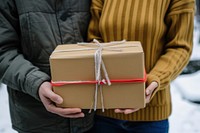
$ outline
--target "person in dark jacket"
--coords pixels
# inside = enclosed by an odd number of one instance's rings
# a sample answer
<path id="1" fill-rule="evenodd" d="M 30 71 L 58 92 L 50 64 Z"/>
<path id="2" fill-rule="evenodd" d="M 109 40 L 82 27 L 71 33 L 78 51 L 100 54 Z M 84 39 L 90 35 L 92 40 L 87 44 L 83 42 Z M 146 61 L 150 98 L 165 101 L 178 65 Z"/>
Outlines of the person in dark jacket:
<path id="1" fill-rule="evenodd" d="M 62 98 L 53 92 L 50 82 L 51 78 L 50 74 L 49 59 L 50 55 L 57 45 L 62 44 L 71 44 L 85 41 L 87 33 L 88 23 L 90 16 L 89 10 L 90 6 L 90 0 L 13 0 L 0 0 L 0 78 L 4 84 L 6 84 L 8 89 L 10 110 L 12 125 L 14 129 L 21 133 L 80 133 L 85 132 L 91 128 L 93 124 L 93 113 L 88 113 L 88 110 L 82 110 L 79 108 L 62 108 L 56 107 L 54 103 L 62 103 Z"/>

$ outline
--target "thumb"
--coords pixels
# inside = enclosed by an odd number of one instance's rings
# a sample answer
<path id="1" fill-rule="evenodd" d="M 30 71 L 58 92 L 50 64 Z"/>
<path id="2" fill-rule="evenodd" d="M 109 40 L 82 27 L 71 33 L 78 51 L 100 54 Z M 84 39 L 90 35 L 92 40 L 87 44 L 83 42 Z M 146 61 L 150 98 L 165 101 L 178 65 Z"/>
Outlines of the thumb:
<path id="1" fill-rule="evenodd" d="M 158 86 L 158 83 L 156 82 L 152 82 L 146 89 L 146 94 L 147 96 L 151 94 Z"/>
<path id="2" fill-rule="evenodd" d="M 45 82 L 43 83 L 42 83 L 39 89 L 39 95 L 40 97 L 44 97 L 50 100 L 55 103 L 60 104 L 64 101 L 63 100 L 62 97 L 53 92 L 51 84 L 49 82 Z"/>
<path id="3" fill-rule="evenodd" d="M 57 94 L 53 92 L 52 88 L 48 87 L 46 87 L 44 92 L 43 93 L 44 96 L 49 99 L 53 102 L 59 104 L 61 104 L 63 102 L 63 98 Z"/>
<path id="4" fill-rule="evenodd" d="M 46 95 L 45 96 L 51 100 L 51 101 L 55 103 L 60 104 L 63 102 L 63 98 L 57 94 L 55 93 L 51 90 L 47 90 L 46 93 Z"/>

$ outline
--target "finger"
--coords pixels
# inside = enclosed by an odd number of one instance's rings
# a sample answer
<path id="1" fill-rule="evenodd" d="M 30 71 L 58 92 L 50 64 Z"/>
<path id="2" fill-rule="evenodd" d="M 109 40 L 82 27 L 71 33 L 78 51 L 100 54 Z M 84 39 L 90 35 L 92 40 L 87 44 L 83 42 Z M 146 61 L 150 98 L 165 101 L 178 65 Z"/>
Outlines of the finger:
<path id="1" fill-rule="evenodd" d="M 45 90 L 44 96 L 48 98 L 53 102 L 57 104 L 61 104 L 63 102 L 63 98 L 60 96 L 56 94 L 51 90 L 47 90 L 46 92 Z"/>
<path id="2" fill-rule="evenodd" d="M 48 110 L 49 111 L 53 113 L 59 114 L 66 115 L 72 114 L 81 113 L 81 109 L 79 108 L 61 108 L 57 107 L 53 104 L 49 104 L 47 108 Z"/>
<path id="3" fill-rule="evenodd" d="M 124 112 L 124 114 L 130 114 L 135 112 L 139 110 L 139 108 L 135 108 L 137 109 L 126 109 Z"/>
<path id="4" fill-rule="evenodd" d="M 145 98 L 146 103 L 149 103 L 150 101 L 150 99 L 151 95 L 146 96 L 146 100 Z"/>
<path id="5" fill-rule="evenodd" d="M 139 108 L 135 108 L 137 109 L 115 109 L 115 113 L 120 113 L 129 114 L 135 112 L 139 110 Z"/>
<path id="6" fill-rule="evenodd" d="M 44 96 L 43 97 L 42 95 L 41 100 L 46 109 L 49 110 L 47 108 L 51 106 L 52 103 L 53 105 L 52 101 Z M 54 104 L 54 106 L 55 106 L 55 105 Z"/>
<path id="7" fill-rule="evenodd" d="M 146 94 L 147 96 L 151 94 L 158 86 L 157 82 L 152 82 L 146 89 Z"/>
<path id="8" fill-rule="evenodd" d="M 124 113 L 124 109 L 115 109 L 114 112 L 117 113 Z"/>
<path id="9" fill-rule="evenodd" d="M 80 118 L 85 116 L 84 113 L 79 113 L 75 114 L 71 114 L 69 115 L 70 114 L 66 115 L 61 114 L 60 116 L 68 118 Z"/>
<path id="10" fill-rule="evenodd" d="M 60 108 L 65 112 L 67 113 L 65 114 L 72 114 L 81 113 L 83 111 L 79 108 Z"/>
<path id="11" fill-rule="evenodd" d="M 56 107 L 54 104 L 50 104 L 47 108 L 47 109 L 49 112 L 57 114 L 63 117 L 70 118 L 75 118 L 84 117 L 84 113 L 82 113 L 80 108 L 64 108 L 66 109 Z"/>

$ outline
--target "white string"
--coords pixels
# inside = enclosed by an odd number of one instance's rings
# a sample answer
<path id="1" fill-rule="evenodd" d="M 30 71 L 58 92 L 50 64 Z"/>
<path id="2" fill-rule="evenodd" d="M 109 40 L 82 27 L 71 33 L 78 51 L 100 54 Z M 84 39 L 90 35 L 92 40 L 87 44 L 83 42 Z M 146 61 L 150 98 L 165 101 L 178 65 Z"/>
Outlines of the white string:
<path id="1" fill-rule="evenodd" d="M 101 104 L 102 106 L 102 112 L 104 112 L 104 102 L 103 97 L 102 86 L 100 84 L 102 81 L 104 84 L 108 83 L 108 85 L 112 85 L 111 84 L 106 68 L 104 63 L 102 59 L 102 50 L 105 49 L 109 50 L 113 50 L 113 48 L 109 48 L 109 46 L 112 46 L 118 44 L 122 44 L 126 42 L 125 40 L 117 42 L 113 42 L 107 43 L 106 48 L 105 48 L 103 44 L 101 44 L 98 40 L 94 39 L 93 41 L 98 47 L 94 55 L 95 65 L 95 77 L 97 82 L 96 84 L 94 98 L 94 110 L 95 112 L 97 108 L 98 92 L 98 88 L 100 87 Z M 102 67 L 102 68 L 104 75 L 106 79 L 106 82 L 105 79 L 101 80 L 101 65 Z M 83 45 L 91 44 L 92 43 L 77 43 Z M 114 49 L 119 51 L 121 49 Z"/>

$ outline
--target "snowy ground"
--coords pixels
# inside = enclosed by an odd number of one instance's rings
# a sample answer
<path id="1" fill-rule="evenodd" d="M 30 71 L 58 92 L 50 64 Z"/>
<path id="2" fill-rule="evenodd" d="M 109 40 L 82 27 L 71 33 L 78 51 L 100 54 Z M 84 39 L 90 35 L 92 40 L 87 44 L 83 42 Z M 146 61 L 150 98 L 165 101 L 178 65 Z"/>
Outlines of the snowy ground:
<path id="1" fill-rule="evenodd" d="M 170 125 L 170 129 L 169 133 L 200 133 L 200 128 L 199 124 L 200 120 L 200 103 L 198 104 L 191 102 L 187 99 L 194 100 L 199 100 L 200 102 L 200 87 L 199 83 L 200 75 L 200 70 L 195 73 L 187 75 L 183 75 L 179 76 L 176 80 L 172 82 L 171 87 L 172 98 L 173 108 L 172 114 L 169 119 Z M 16 133 L 11 127 L 11 125 L 9 113 L 8 100 L 6 88 L 3 84 L 0 87 L 0 133 Z M 200 33 L 200 25 L 196 25 L 195 28 L 196 29 L 194 35 L 194 49 L 192 55 L 191 60 L 200 60 L 200 44 L 198 44 Z"/>
<path id="2" fill-rule="evenodd" d="M 171 87 L 172 101 L 172 108 L 173 106 L 172 114 L 169 119 L 170 125 L 170 129 L 169 133 L 200 133 L 200 128 L 199 124 L 200 120 L 200 104 L 196 104 L 191 102 L 184 98 L 180 92 L 180 88 L 176 86 L 176 80 L 172 83 Z M 200 80 L 200 72 L 198 75 L 198 76 Z M 200 89 L 200 87 L 196 86 L 197 87 Z M 200 91 L 200 90 L 198 91 L 199 93 Z M 177 80 L 179 80 L 178 78 Z M 184 81 L 183 83 L 185 83 Z M 187 82 L 186 83 L 187 85 Z"/>

